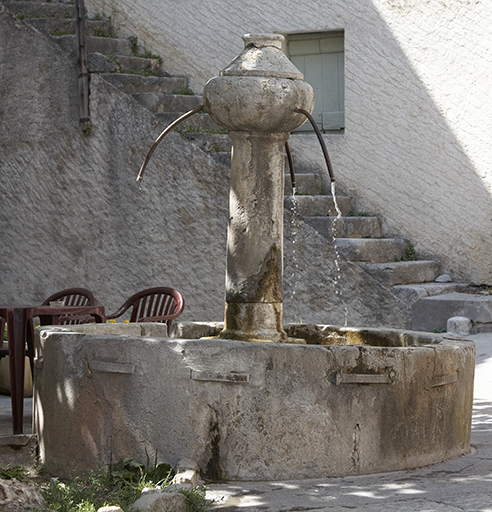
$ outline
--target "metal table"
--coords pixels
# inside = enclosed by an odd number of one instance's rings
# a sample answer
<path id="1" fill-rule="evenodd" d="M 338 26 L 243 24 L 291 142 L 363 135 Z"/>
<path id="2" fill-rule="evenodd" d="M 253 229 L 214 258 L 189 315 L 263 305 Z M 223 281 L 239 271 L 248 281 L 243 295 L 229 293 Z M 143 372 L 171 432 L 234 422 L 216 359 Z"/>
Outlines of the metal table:
<path id="1" fill-rule="evenodd" d="M 23 408 L 26 343 L 28 343 L 32 358 L 33 352 L 33 342 L 29 328 L 29 319 L 39 316 L 42 325 L 57 324 L 58 317 L 69 315 L 92 315 L 97 323 L 105 322 L 105 311 L 103 306 L 42 306 L 20 305 L 0 305 L 0 316 L 5 319 L 8 327 L 9 351 L 9 360 L 11 395 L 13 426 L 13 435 L 22 434 L 23 426 Z"/>

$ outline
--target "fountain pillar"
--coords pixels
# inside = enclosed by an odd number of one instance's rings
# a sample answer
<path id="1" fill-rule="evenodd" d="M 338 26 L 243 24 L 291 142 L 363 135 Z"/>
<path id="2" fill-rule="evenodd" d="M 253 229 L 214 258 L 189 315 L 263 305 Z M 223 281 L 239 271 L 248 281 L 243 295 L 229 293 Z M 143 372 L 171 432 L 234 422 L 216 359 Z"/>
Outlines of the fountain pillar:
<path id="1" fill-rule="evenodd" d="M 289 60 L 282 51 L 283 35 L 252 35 L 243 36 L 246 48 L 219 75 L 208 82 L 204 89 L 204 105 L 210 116 L 219 124 L 228 129 L 232 141 L 231 176 L 227 252 L 225 327 L 219 337 L 252 341 L 281 341 L 287 338 L 283 325 L 283 300 L 282 296 L 283 252 L 284 147 L 292 130 L 304 123 L 306 117 L 294 111 L 298 107 L 311 112 L 314 107 L 314 92 L 311 86 L 303 81 L 303 75 Z"/>

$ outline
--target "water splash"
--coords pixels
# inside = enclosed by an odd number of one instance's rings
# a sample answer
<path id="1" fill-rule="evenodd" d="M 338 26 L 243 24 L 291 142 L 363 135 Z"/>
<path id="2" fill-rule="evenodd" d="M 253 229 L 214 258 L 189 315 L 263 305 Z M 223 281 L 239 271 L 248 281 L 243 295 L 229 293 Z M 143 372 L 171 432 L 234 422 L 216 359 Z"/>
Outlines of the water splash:
<path id="1" fill-rule="evenodd" d="M 340 298 L 344 312 L 344 326 L 348 327 L 348 309 L 340 285 L 340 280 L 342 275 L 341 270 L 341 259 L 337 244 L 336 243 L 336 239 L 339 234 L 343 234 L 344 228 L 344 222 L 342 218 L 342 212 L 338 204 L 336 193 L 335 181 L 331 181 L 331 193 L 335 210 L 337 215 L 332 221 L 331 225 L 332 235 L 332 240 L 335 253 L 335 260 L 336 274 L 333 282 L 336 296 Z"/>

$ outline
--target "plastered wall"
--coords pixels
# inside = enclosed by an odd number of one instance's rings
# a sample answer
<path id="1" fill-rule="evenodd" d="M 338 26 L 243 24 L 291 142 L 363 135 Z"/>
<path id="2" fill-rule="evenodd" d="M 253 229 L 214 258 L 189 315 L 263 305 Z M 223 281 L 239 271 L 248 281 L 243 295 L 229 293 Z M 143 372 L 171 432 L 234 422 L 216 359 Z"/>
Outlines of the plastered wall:
<path id="1" fill-rule="evenodd" d="M 121 35 L 137 35 L 147 48 L 162 55 L 168 72 L 191 76 L 193 90 L 200 92 L 205 82 L 220 71 L 243 48 L 241 37 L 244 33 L 267 32 L 289 33 L 345 29 L 345 69 L 346 127 L 344 135 L 325 135 L 340 187 L 352 193 L 360 210 L 380 214 L 386 234 L 398 234 L 412 240 L 421 256 L 437 257 L 456 280 L 492 283 L 492 268 L 489 263 L 492 250 L 492 158 L 489 142 L 492 138 L 492 107 L 488 97 L 492 84 L 492 36 L 490 32 L 492 13 L 483 0 L 334 0 L 329 2 L 282 0 L 252 1 L 184 0 L 92 0 L 86 3 L 90 13 L 102 12 L 112 15 Z M 322 169 L 321 155 L 311 135 L 294 135 L 291 140 L 297 159 Z"/>

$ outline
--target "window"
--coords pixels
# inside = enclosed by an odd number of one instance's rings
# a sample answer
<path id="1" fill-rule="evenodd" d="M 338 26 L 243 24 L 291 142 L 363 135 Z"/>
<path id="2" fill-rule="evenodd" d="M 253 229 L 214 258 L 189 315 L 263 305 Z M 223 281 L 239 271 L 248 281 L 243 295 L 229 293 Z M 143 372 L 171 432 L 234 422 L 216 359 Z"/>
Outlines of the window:
<path id="1" fill-rule="evenodd" d="M 288 35 L 288 53 L 291 60 L 294 64 L 304 75 L 304 79 L 313 86 L 316 96 L 315 108 L 312 114 L 321 131 L 342 131 L 344 126 L 344 31 L 331 32 L 299 34 Z M 312 131 L 312 125 L 308 122 L 296 131 Z"/>

